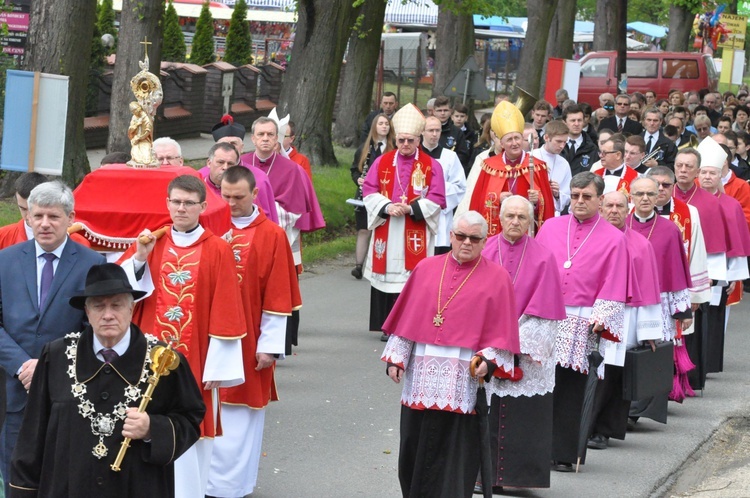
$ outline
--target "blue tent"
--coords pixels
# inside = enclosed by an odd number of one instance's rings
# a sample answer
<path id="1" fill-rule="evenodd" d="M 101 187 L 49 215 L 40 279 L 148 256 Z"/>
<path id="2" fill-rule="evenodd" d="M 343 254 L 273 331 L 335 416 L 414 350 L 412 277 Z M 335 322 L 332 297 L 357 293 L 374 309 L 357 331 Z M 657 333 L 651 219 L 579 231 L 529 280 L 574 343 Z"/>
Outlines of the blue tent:
<path id="1" fill-rule="evenodd" d="M 632 22 L 627 24 L 627 29 L 635 31 L 654 38 L 663 38 L 667 36 L 668 28 L 653 24 L 639 21 L 640 22 Z"/>

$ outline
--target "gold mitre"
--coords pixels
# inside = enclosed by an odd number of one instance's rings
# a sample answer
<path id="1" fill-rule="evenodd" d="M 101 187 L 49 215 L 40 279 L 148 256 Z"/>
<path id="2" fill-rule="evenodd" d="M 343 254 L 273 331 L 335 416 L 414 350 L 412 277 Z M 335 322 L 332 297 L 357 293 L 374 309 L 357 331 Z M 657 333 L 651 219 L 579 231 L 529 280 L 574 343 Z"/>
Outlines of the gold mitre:
<path id="1" fill-rule="evenodd" d="M 713 167 L 722 169 L 726 160 L 727 155 L 723 148 L 710 136 L 703 139 L 697 148 L 701 158 L 700 165 L 701 168 L 706 167 Z"/>
<path id="2" fill-rule="evenodd" d="M 416 136 L 420 136 L 425 126 L 425 117 L 417 107 L 410 103 L 408 103 L 395 113 L 391 121 L 395 134 L 408 134 Z"/>
<path id="3" fill-rule="evenodd" d="M 491 119 L 491 129 L 499 139 L 511 132 L 515 132 L 523 134 L 525 123 L 524 117 L 518 108 L 508 101 L 501 101 L 496 107 L 493 112 Z"/>

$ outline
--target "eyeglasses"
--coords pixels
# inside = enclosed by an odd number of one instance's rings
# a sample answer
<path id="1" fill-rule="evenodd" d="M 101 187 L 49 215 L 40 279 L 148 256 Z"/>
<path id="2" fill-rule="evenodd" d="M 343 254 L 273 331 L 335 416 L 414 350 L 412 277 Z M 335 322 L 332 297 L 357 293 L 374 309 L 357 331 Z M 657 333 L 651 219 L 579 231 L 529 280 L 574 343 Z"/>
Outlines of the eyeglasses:
<path id="1" fill-rule="evenodd" d="M 648 196 L 649 198 L 653 198 L 657 197 L 658 193 L 656 192 L 642 192 L 638 191 L 640 192 L 632 192 L 631 195 L 635 198 L 641 198 L 645 196 Z"/>
<path id="2" fill-rule="evenodd" d="M 397 140 L 396 140 L 398 144 L 402 144 L 406 143 L 407 144 L 411 144 L 415 142 L 417 140 L 414 138 L 397 138 Z"/>
<path id="3" fill-rule="evenodd" d="M 674 184 L 675 183 L 667 182 L 660 182 L 658 183 L 662 188 L 667 189 L 673 186 Z"/>
<path id="4" fill-rule="evenodd" d="M 477 236 L 464 234 L 457 232 L 453 232 L 453 234 L 457 241 L 462 242 L 463 242 L 468 238 L 472 244 L 476 244 L 484 240 L 484 237 Z"/>
<path id="5" fill-rule="evenodd" d="M 595 197 L 591 194 L 572 193 L 570 194 L 571 200 L 577 201 L 575 200 L 581 199 L 585 201 L 586 202 L 590 201 Z"/>
<path id="6" fill-rule="evenodd" d="M 702 132 L 704 131 L 708 131 L 709 129 L 709 127 L 696 127 L 696 131 Z"/>
<path id="7" fill-rule="evenodd" d="M 600 154 L 605 155 L 611 154 L 613 153 L 617 153 L 620 151 L 602 151 L 604 150 L 600 151 Z"/>
<path id="8" fill-rule="evenodd" d="M 160 164 L 164 164 L 165 162 L 170 163 L 179 159 L 181 159 L 181 156 L 165 156 L 159 157 L 161 156 L 156 156 L 157 160 Z"/>
<path id="9" fill-rule="evenodd" d="M 617 102 L 616 105 L 621 106 L 628 106 L 631 105 L 627 102 Z"/>
<path id="10" fill-rule="evenodd" d="M 187 209 L 192 208 L 203 203 L 200 202 L 192 201 L 188 200 L 168 199 L 169 204 L 173 207 L 178 208 L 183 206 Z"/>

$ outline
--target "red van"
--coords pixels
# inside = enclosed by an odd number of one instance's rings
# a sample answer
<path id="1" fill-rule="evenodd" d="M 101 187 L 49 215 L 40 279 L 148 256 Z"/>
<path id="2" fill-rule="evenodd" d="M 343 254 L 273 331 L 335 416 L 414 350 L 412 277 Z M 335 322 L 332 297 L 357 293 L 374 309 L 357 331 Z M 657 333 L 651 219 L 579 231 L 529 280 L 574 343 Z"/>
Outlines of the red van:
<path id="1" fill-rule="evenodd" d="M 627 74 L 627 92 L 632 93 L 637 91 L 642 93 L 648 90 L 656 91 L 657 99 L 667 98 L 670 90 L 677 89 L 682 92 L 707 88 L 715 92 L 718 81 L 718 74 L 710 56 L 698 53 L 678 52 L 634 52 L 627 52 L 626 70 Z M 581 60 L 578 101 L 588 103 L 595 108 L 599 107 L 598 97 L 603 93 L 618 94 L 616 72 L 617 53 L 613 51 L 587 53 Z"/>

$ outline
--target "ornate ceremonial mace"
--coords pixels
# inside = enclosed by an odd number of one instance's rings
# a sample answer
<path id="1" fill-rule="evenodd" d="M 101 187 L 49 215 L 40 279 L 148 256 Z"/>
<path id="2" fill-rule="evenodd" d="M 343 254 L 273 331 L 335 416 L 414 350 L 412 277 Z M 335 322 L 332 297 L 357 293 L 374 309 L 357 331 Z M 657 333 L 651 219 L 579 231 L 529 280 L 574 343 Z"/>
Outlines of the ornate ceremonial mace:
<path id="1" fill-rule="evenodd" d="M 529 133 L 529 161 L 528 166 L 530 190 L 534 190 L 534 158 L 532 154 L 532 150 L 534 142 L 533 131 Z M 529 226 L 529 236 L 534 237 L 535 231 L 535 221 L 532 214 L 531 222 Z"/>
<path id="2" fill-rule="evenodd" d="M 172 347 L 172 342 L 170 341 L 167 347 L 161 346 L 154 347 L 151 353 L 151 369 L 153 373 L 147 380 L 149 385 L 140 402 L 138 409 L 138 413 L 145 412 L 147 405 L 151 401 L 154 390 L 161 377 L 169 375 L 170 371 L 175 370 L 178 366 L 180 362 L 179 357 Z M 123 440 L 117 456 L 113 464 L 111 464 L 111 469 L 116 472 L 122 470 L 120 466 L 127 450 L 130 446 L 131 438 L 128 437 Z"/>

